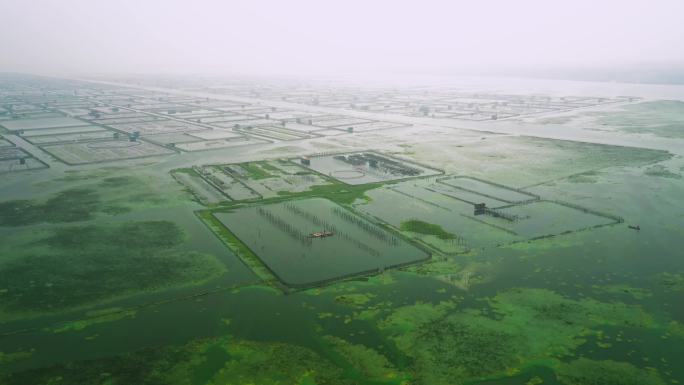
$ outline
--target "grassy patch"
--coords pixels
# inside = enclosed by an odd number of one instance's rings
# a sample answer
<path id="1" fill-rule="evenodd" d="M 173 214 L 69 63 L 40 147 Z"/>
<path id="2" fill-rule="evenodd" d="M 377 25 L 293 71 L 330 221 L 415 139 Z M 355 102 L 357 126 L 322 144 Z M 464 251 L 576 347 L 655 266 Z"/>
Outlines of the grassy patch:
<path id="1" fill-rule="evenodd" d="M 190 175 L 198 176 L 199 177 L 200 176 L 194 169 L 190 168 L 179 168 L 172 170 L 172 173 L 182 173 Z"/>
<path id="2" fill-rule="evenodd" d="M 261 163 L 257 162 L 251 162 L 247 163 L 243 163 L 239 164 L 242 169 L 246 171 L 248 178 L 257 180 L 260 179 L 270 178 L 275 176 L 267 171 L 262 165 Z"/>
<path id="3" fill-rule="evenodd" d="M 434 235 L 443 240 L 456 239 L 456 235 L 448 232 L 439 225 L 433 224 L 418 220 L 410 220 L 401 223 L 400 230 L 412 232 L 427 235 Z"/>
<path id="4" fill-rule="evenodd" d="M 279 196 L 288 198 L 303 197 L 318 197 L 325 198 L 340 204 L 350 205 L 351 204 L 358 199 L 370 199 L 364 194 L 368 191 L 382 186 L 382 183 L 378 183 L 359 185 L 347 185 L 337 181 L 332 180 L 332 184 L 322 185 L 316 185 L 311 187 L 308 191 L 295 193 L 284 191 L 279 192 Z"/>
<path id="5" fill-rule="evenodd" d="M 279 174 L 283 174 L 282 170 L 274 166 L 266 161 L 258 163 L 262 169 L 277 175 Z"/>

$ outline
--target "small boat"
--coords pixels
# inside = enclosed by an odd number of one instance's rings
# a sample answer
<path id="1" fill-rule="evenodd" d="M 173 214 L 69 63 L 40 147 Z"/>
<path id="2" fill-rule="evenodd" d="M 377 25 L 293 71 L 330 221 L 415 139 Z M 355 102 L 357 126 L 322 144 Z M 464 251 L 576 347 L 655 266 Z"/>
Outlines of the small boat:
<path id="1" fill-rule="evenodd" d="M 310 234 L 309 237 L 312 238 L 323 238 L 328 237 L 334 235 L 334 233 L 330 231 L 322 231 L 318 232 L 315 232 Z"/>
<path id="2" fill-rule="evenodd" d="M 628 225 L 628 228 L 639 231 L 640 230 L 640 226 L 638 225 Z"/>

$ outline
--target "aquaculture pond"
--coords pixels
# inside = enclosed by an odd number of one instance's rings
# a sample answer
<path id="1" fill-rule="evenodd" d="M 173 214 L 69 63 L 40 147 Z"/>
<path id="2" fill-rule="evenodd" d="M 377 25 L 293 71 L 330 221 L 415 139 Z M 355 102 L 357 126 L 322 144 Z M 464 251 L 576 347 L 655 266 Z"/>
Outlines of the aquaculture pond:
<path id="1" fill-rule="evenodd" d="M 30 130 L 48 128 L 80 126 L 85 126 L 89 124 L 81 120 L 65 117 L 48 117 L 50 118 L 27 119 L 20 119 L 5 121 L 0 124 L 9 130 Z"/>
<path id="2" fill-rule="evenodd" d="M 228 212 L 218 212 L 213 215 L 245 245 L 286 285 L 298 287 L 313 285 L 361 274 L 367 274 L 428 259 L 430 254 L 414 246 L 397 234 L 389 232 L 381 227 L 328 200 L 321 197 L 233 209 Z"/>
<path id="3" fill-rule="evenodd" d="M 440 171 L 403 160 L 395 159 L 369 152 L 357 153 L 330 155 L 323 155 L 311 157 L 304 161 L 304 165 L 324 175 L 329 176 L 347 184 L 354 185 L 395 180 L 416 177 L 428 176 L 441 174 Z"/>
<path id="4" fill-rule="evenodd" d="M 448 178 L 440 179 L 440 183 L 468 191 L 478 193 L 483 196 L 490 197 L 510 203 L 514 203 L 523 202 L 536 199 L 537 197 L 528 193 L 523 192 L 510 189 L 503 186 L 494 184 L 481 180 L 465 177 L 452 177 Z"/>

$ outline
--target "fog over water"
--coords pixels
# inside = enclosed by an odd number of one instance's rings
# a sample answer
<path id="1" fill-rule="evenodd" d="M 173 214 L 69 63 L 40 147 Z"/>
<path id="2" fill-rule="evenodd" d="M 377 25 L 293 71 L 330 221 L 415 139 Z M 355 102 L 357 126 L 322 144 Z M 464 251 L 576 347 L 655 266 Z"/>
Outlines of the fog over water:
<path id="1" fill-rule="evenodd" d="M 274 75 L 328 75 L 394 73 L 399 77 L 417 73 L 481 75 L 511 75 L 614 80 L 667 82 L 663 77 L 680 79 L 684 50 L 679 48 L 684 37 L 684 2 L 676 0 L 635 1 L 599 1 L 579 0 L 563 2 L 534 0 L 513 1 L 372 1 L 264 1 L 172 1 L 1 0 L 0 44 L 3 48 L 0 71 L 51 74 L 142 73 L 196 73 Z M 662 78 L 655 79 L 653 72 L 658 72 Z"/>

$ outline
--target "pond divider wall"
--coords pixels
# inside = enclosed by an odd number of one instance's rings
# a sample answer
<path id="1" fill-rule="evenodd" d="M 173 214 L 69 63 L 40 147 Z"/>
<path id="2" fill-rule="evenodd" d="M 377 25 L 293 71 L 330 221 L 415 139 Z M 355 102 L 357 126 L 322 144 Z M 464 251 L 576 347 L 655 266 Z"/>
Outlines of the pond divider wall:
<path id="1" fill-rule="evenodd" d="M 543 200 L 581 211 L 591 214 L 611 219 L 617 223 L 623 223 L 624 221 L 623 217 L 603 212 L 575 204 L 563 201 L 557 200 Z"/>
<path id="2" fill-rule="evenodd" d="M 493 182 L 492 182 L 475 177 L 467 176 L 449 176 L 437 179 L 437 182 L 447 186 L 459 189 L 480 195 L 486 197 L 513 204 L 522 204 L 540 200 L 541 198 L 540 196 L 523 190 L 514 188 Z M 471 179 L 483 183 L 487 184 L 504 189 L 516 192 L 520 194 L 526 195 L 531 197 L 530 199 L 522 201 L 513 201 L 498 197 L 490 195 L 474 190 L 446 183 L 443 181 L 450 179 L 456 179 L 458 178 Z"/>

